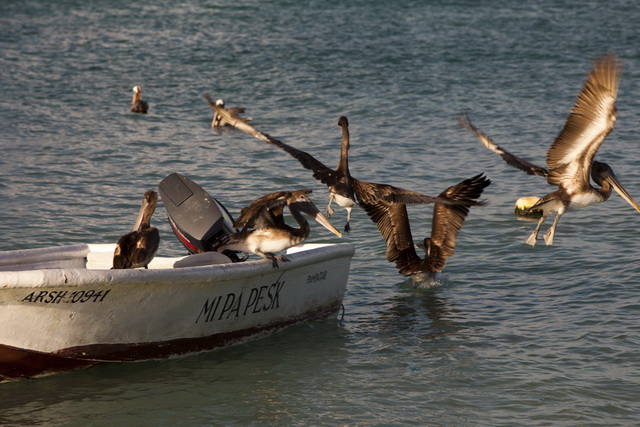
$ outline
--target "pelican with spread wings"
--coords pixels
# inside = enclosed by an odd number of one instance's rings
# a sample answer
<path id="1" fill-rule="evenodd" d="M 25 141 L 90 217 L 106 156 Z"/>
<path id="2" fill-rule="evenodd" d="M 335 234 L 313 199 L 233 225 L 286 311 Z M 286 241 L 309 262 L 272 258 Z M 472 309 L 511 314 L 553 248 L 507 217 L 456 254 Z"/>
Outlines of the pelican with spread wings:
<path id="1" fill-rule="evenodd" d="M 536 201 L 527 211 L 542 210 L 542 215 L 533 232 L 525 242 L 534 247 L 542 224 L 549 215 L 556 213 L 554 221 L 543 237 L 546 245 L 552 245 L 557 225 L 561 217 L 568 210 L 579 209 L 607 201 L 613 189 L 626 201 L 640 213 L 640 207 L 620 183 L 610 166 L 605 163 L 594 160 L 595 155 L 605 139 L 612 130 L 616 119 L 616 109 L 615 105 L 621 72 L 620 62 L 615 54 L 609 54 L 596 61 L 565 123 L 564 127 L 547 152 L 547 168 L 537 166 L 505 150 L 476 128 L 468 118 L 460 118 L 461 125 L 474 133 L 488 149 L 500 155 L 507 164 L 522 170 L 529 174 L 546 177 L 548 183 L 560 187 Z M 591 186 L 590 177 L 599 187 Z"/>

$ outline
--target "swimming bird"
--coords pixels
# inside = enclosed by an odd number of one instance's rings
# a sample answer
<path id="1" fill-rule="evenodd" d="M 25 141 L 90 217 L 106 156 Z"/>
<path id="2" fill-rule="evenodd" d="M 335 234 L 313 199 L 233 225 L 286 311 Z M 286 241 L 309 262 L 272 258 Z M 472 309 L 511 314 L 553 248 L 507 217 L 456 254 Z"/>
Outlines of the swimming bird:
<path id="1" fill-rule="evenodd" d="M 249 134 L 262 141 L 275 146 L 285 151 L 298 160 L 303 167 L 313 172 L 313 177 L 329 187 L 330 197 L 326 212 L 329 219 L 333 213 L 331 205 L 334 201 L 340 206 L 345 208 L 347 212 L 347 221 L 344 227 L 345 233 L 350 231 L 351 212 L 354 205 L 362 203 L 375 203 L 381 200 L 393 203 L 428 203 L 461 204 L 457 201 L 450 200 L 440 197 L 434 197 L 396 187 L 390 185 L 361 181 L 350 175 L 348 164 L 348 151 L 350 147 L 349 125 L 347 117 L 340 117 L 338 123 L 342 130 L 341 154 L 337 168 L 334 170 L 328 167 L 311 155 L 301 150 L 295 148 L 257 130 L 248 124 L 230 117 L 227 113 L 213 102 L 212 98 L 205 94 L 206 98 L 213 109 L 219 113 L 229 124 Z"/>
<path id="2" fill-rule="evenodd" d="M 240 113 L 241 114 L 245 112 L 245 107 L 233 107 L 226 109 L 225 108 L 225 103 L 223 99 L 218 99 L 215 104 L 229 113 L 233 118 L 241 121 L 248 122 L 253 119 L 250 117 L 240 117 Z M 230 126 L 222 117 L 221 115 L 214 111 L 214 113 L 211 125 L 212 128 L 218 128 L 226 126 Z"/>
<path id="3" fill-rule="evenodd" d="M 615 99 L 617 95 L 621 70 L 619 60 L 615 54 L 609 54 L 597 60 L 589 74 L 565 123 L 564 127 L 547 152 L 547 168 L 537 166 L 509 153 L 500 147 L 475 127 L 468 118 L 460 118 L 461 125 L 475 133 L 486 147 L 497 153 L 510 165 L 533 175 L 545 176 L 549 184 L 558 186 L 559 189 L 546 195 L 530 207 L 528 211 L 542 210 L 542 214 L 535 229 L 525 242 L 534 247 L 542 224 L 549 215 L 556 213 L 554 221 L 544 236 L 544 242 L 552 246 L 556 227 L 562 215 L 568 210 L 579 209 L 608 200 L 613 189 L 626 201 L 640 213 L 640 208 L 620 183 L 609 165 L 594 160 L 594 156 L 607 136 L 612 131 L 616 117 Z M 600 188 L 592 187 L 589 176 Z"/>
<path id="4" fill-rule="evenodd" d="M 302 214 L 307 214 L 330 231 L 341 238 L 341 233 L 322 215 L 308 196 L 313 190 L 307 189 L 293 191 L 279 191 L 270 193 L 255 200 L 249 205 L 241 210 L 241 214 L 235 222 L 233 227 L 240 231 L 231 235 L 229 242 L 218 249 L 219 252 L 230 249 L 249 253 L 253 253 L 271 261 L 274 268 L 278 268 L 278 260 L 288 262 L 289 260 L 286 256 L 273 253 L 288 249 L 305 241 L 310 233 L 309 224 Z M 289 209 L 291 214 L 300 227 L 295 229 L 284 222 L 283 210 L 286 205 Z"/>
<path id="5" fill-rule="evenodd" d="M 125 269 L 141 267 L 148 268 L 148 265 L 154 257 L 158 249 L 160 240 L 158 229 L 150 226 L 150 220 L 156 208 L 158 197 L 158 193 L 151 190 L 146 192 L 135 223 L 131 232 L 127 233 L 118 240 L 114 253 L 113 264 L 113 269 Z"/>
<path id="6" fill-rule="evenodd" d="M 146 114 L 148 110 L 149 106 L 147 102 L 141 99 L 140 100 L 141 94 L 141 86 L 137 85 L 133 87 L 133 96 L 130 110 L 135 113 L 139 113 Z"/>
<path id="7" fill-rule="evenodd" d="M 424 239 L 421 246 L 426 251 L 423 259 L 416 252 L 405 204 L 380 202 L 371 204 L 362 204 L 363 208 L 374 222 L 385 239 L 387 245 L 386 256 L 389 262 L 394 262 L 400 274 L 412 276 L 415 280 L 432 277 L 443 269 L 448 258 L 453 256 L 456 245 L 457 236 L 469 211 L 469 205 L 482 205 L 486 203 L 478 200 L 485 188 L 492 182 L 481 173 L 444 190 L 439 197 L 461 202 L 461 205 L 447 205 L 436 202 L 433 214 L 431 236 Z"/>

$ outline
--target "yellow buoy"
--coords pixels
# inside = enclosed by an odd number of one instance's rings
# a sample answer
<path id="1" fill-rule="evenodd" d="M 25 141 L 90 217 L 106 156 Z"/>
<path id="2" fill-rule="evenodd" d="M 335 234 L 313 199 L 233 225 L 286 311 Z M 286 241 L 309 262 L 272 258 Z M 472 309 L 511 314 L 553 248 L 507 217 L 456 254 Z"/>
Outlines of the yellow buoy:
<path id="1" fill-rule="evenodd" d="M 540 218 L 543 213 L 541 209 L 537 209 L 530 211 L 525 211 L 532 206 L 540 200 L 540 198 L 535 196 L 529 196 L 527 197 L 523 197 L 517 200 L 515 204 L 515 211 L 514 213 L 518 216 L 529 218 Z"/>

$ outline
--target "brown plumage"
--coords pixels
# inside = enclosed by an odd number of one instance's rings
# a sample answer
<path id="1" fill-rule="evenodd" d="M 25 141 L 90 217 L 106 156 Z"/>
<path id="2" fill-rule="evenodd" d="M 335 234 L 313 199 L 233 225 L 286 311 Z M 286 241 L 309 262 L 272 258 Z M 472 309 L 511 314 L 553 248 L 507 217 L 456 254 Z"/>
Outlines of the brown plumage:
<path id="1" fill-rule="evenodd" d="M 610 54 L 596 61 L 565 123 L 564 127 L 547 152 L 547 168 L 539 167 L 505 151 L 482 133 L 466 118 L 461 119 L 461 124 L 479 137 L 483 145 L 500 155 L 508 164 L 533 175 L 545 176 L 549 184 L 558 186 L 559 189 L 544 196 L 527 211 L 542 210 L 543 214 L 526 243 L 534 247 L 542 223 L 551 213 L 556 213 L 555 220 L 544 236 L 546 245 L 552 245 L 556 227 L 560 218 L 567 210 L 578 209 L 606 201 L 610 197 L 612 189 L 617 191 L 627 202 L 640 212 L 640 207 L 626 191 L 608 165 L 594 160 L 594 156 L 607 136 L 612 131 L 616 118 L 615 102 L 618 91 L 621 69 L 619 61 L 615 54 Z M 601 187 L 596 189 L 591 185 L 590 177 Z"/>
<path id="2" fill-rule="evenodd" d="M 285 151 L 300 162 L 303 167 L 313 172 L 313 177 L 329 187 L 330 193 L 330 199 L 327 208 L 327 217 L 331 217 L 333 210 L 330 205 L 334 201 L 347 210 L 347 221 L 344 228 L 346 232 L 350 231 L 351 210 L 354 204 L 385 202 L 394 203 L 430 203 L 459 204 L 458 202 L 445 199 L 441 197 L 434 197 L 396 187 L 390 185 L 361 181 L 350 175 L 348 164 L 348 151 L 350 147 L 349 126 L 347 117 L 341 116 L 338 123 L 342 130 L 342 139 L 340 160 L 335 170 L 328 167 L 311 155 L 295 148 L 257 130 L 248 124 L 230 117 L 227 113 L 213 102 L 211 97 L 204 95 L 211 107 L 216 111 L 231 125 L 249 134 L 262 141 L 275 146 Z"/>
<path id="3" fill-rule="evenodd" d="M 137 85 L 133 87 L 133 96 L 130 110 L 135 113 L 139 113 L 146 114 L 148 110 L 149 106 L 147 102 L 141 99 L 141 86 Z"/>
<path id="4" fill-rule="evenodd" d="M 457 236 L 469 211 L 468 205 L 484 205 L 477 201 L 484 189 L 492 182 L 487 178 L 479 174 L 450 187 L 442 192 L 439 197 L 460 202 L 459 206 L 436 203 L 434 209 L 431 236 L 424 239 L 423 244 L 426 254 L 424 258 L 420 258 L 416 252 L 408 217 L 406 205 L 398 203 L 387 203 L 383 201 L 371 204 L 360 204 L 374 222 L 385 239 L 387 246 L 386 256 L 389 262 L 395 262 L 397 268 L 402 275 L 432 275 L 442 271 L 447 259 L 453 256 L 456 245 Z"/>
<path id="5" fill-rule="evenodd" d="M 245 107 L 231 107 L 226 110 L 224 100 L 218 99 L 214 104 L 225 110 L 230 116 L 239 121 L 248 122 L 253 119 L 250 117 L 241 117 L 239 116 L 245 112 Z M 214 111 L 214 113 L 211 125 L 212 128 L 220 128 L 226 126 L 231 126 L 220 114 Z"/>
<path id="6" fill-rule="evenodd" d="M 142 204 L 132 231 L 122 236 L 118 241 L 114 252 L 113 265 L 112 269 L 125 269 L 143 267 L 146 269 L 158 250 L 160 239 L 158 229 L 150 226 L 150 220 L 155 210 L 157 204 L 158 196 L 157 192 L 149 190 L 145 193 Z"/>
<path id="7" fill-rule="evenodd" d="M 281 191 L 270 193 L 255 200 L 249 205 L 241 210 L 241 214 L 234 224 L 234 228 L 241 230 L 232 235 L 228 243 L 219 248 L 218 251 L 233 250 L 256 254 L 271 261 L 274 268 L 278 268 L 278 260 L 289 261 L 286 256 L 275 254 L 305 241 L 310 233 L 309 224 L 302 214 L 307 214 L 330 231 L 339 236 L 342 236 L 319 211 L 308 196 L 312 191 L 308 189 L 293 191 Z M 291 215 L 298 224 L 299 228 L 292 227 L 285 223 L 283 212 L 285 205 L 289 208 Z"/>

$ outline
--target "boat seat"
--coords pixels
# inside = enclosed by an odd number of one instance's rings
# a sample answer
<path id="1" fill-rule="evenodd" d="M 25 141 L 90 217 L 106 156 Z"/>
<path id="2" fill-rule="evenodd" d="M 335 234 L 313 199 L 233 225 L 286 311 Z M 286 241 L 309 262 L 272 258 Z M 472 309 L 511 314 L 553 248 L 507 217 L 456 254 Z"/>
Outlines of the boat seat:
<path id="1" fill-rule="evenodd" d="M 173 267 L 176 268 L 192 267 L 210 265 L 218 264 L 231 263 L 232 262 L 230 258 L 223 254 L 218 252 L 206 252 L 202 253 L 194 254 L 186 256 L 173 263 Z"/>
<path id="2" fill-rule="evenodd" d="M 193 267 L 229 263 L 233 262 L 229 258 L 221 253 L 215 252 L 205 252 L 179 257 L 160 257 L 156 256 L 149 265 L 149 269 L 163 269 Z M 113 252 L 116 245 L 108 244 L 90 244 L 91 251 L 88 254 L 86 268 L 91 269 L 110 269 L 113 264 Z"/>

